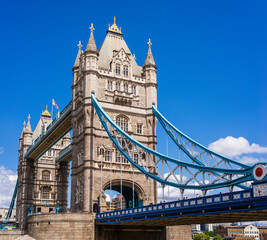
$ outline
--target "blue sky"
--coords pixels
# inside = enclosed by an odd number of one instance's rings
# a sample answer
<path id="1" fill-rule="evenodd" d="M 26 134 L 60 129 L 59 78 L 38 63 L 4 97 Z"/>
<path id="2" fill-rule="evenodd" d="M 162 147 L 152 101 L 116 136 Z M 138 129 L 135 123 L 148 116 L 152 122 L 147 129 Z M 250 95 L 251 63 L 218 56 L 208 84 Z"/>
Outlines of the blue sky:
<path id="1" fill-rule="evenodd" d="M 22 130 L 22 123 L 30 112 L 32 127 L 36 125 L 46 105 L 51 109 L 51 101 L 53 97 L 62 110 L 71 99 L 72 69 L 76 57 L 78 40 L 85 47 L 89 38 L 89 24 L 94 23 L 95 30 L 94 35 L 98 49 L 105 37 L 108 24 L 113 22 L 113 17 L 117 16 L 117 25 L 122 27 L 122 33 L 132 53 L 136 55 L 138 64 L 143 65 L 146 55 L 148 38 L 151 38 L 153 55 L 158 68 L 158 109 L 181 130 L 207 147 L 221 138 L 223 153 L 229 154 L 229 141 L 240 150 L 237 155 L 231 156 L 239 160 L 245 157 L 260 160 L 266 159 L 267 135 L 267 98 L 266 94 L 267 60 L 267 5 L 266 1 L 163 1 L 137 1 L 133 2 L 119 1 L 46 1 L 2 1 L 0 12 L 1 33 L 0 44 L 1 91 L 0 98 L 1 103 L 0 134 L 0 178 L 8 184 L 14 184 L 14 176 L 17 166 L 18 139 Z M 159 129 L 159 149 L 165 151 L 161 141 L 163 134 Z M 6 205 L 6 200 L 1 199 L 0 207 Z M 251 146 L 255 142 L 261 150 Z M 249 148 L 250 152 L 245 151 Z"/>

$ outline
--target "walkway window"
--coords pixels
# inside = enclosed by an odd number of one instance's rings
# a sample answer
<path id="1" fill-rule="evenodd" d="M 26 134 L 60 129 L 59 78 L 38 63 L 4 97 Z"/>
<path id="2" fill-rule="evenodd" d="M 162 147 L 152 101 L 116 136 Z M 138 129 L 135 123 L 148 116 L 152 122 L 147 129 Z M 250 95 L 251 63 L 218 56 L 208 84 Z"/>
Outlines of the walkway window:
<path id="1" fill-rule="evenodd" d="M 128 93 L 128 84 L 124 84 L 124 92 Z"/>
<path id="2" fill-rule="evenodd" d="M 108 81 L 107 84 L 107 88 L 108 90 L 112 90 L 112 81 Z"/>
<path id="3" fill-rule="evenodd" d="M 136 95 L 136 86 L 132 86 L 132 94 L 135 95 Z"/>
<path id="4" fill-rule="evenodd" d="M 50 180 L 50 172 L 46 170 L 42 172 L 42 180 Z"/>
<path id="5" fill-rule="evenodd" d="M 120 83 L 118 81 L 116 84 L 116 90 L 119 91 L 120 91 Z"/>
<path id="6" fill-rule="evenodd" d="M 142 124 L 137 124 L 137 134 L 142 134 Z"/>
<path id="7" fill-rule="evenodd" d="M 117 75 L 120 75 L 120 65 L 118 64 L 116 64 L 116 70 L 115 70 Z"/>
<path id="8" fill-rule="evenodd" d="M 105 161 L 112 161 L 112 150 L 106 150 L 105 152 L 105 156 L 104 157 Z"/>
<path id="9" fill-rule="evenodd" d="M 124 66 L 123 69 L 123 74 L 124 76 L 128 76 L 128 66 Z"/>
<path id="10" fill-rule="evenodd" d="M 119 127 L 125 131 L 128 131 L 128 120 L 127 118 L 123 116 L 120 116 L 116 118 L 116 123 Z"/>

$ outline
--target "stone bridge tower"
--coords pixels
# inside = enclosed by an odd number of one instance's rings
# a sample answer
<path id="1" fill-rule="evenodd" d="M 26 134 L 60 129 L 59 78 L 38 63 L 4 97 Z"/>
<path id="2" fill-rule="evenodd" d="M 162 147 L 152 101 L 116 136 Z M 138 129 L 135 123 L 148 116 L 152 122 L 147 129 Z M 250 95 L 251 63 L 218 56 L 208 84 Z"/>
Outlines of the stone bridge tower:
<path id="1" fill-rule="evenodd" d="M 101 202 L 105 211 L 105 195 L 100 193 L 111 188 L 120 192 L 121 174 L 121 164 L 122 166 L 122 177 L 123 195 L 126 200 L 133 197 L 132 189 L 133 183 L 132 179 L 133 170 L 129 163 L 116 150 L 104 130 L 102 131 L 101 124 L 91 102 L 91 95 L 93 91 L 101 105 L 110 117 L 122 128 L 137 140 L 156 150 L 156 122 L 152 112 L 152 103 L 157 104 L 157 90 L 156 67 L 151 50 L 151 43 L 149 39 L 147 56 L 143 66 L 138 66 L 135 57 L 130 51 L 122 35 L 121 28 L 118 28 L 114 19 L 114 24 L 108 28 L 106 37 L 98 51 L 93 35 L 94 27 L 90 26 L 91 34 L 85 52 L 81 50 L 81 44 L 79 43 L 79 51 L 73 68 L 72 123 L 73 131 L 72 154 L 71 207 L 72 212 L 95 212 Z M 148 203 L 157 203 L 157 184 L 149 178 L 147 185 L 145 176 L 136 169 L 134 173 L 135 206 Z M 110 165 L 112 170 L 112 180 L 110 185 Z M 102 182 L 101 179 L 101 161 L 102 163 Z"/>

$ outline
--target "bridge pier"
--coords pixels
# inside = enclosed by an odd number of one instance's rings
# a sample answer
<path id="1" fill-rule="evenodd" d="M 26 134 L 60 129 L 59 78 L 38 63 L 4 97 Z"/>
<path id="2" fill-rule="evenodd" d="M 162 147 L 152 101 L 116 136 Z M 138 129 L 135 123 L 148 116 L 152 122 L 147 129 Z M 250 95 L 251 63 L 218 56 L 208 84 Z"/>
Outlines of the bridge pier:
<path id="1" fill-rule="evenodd" d="M 28 217 L 28 234 L 37 240 L 49 239 L 54 240 L 111 240 L 115 239 L 140 240 L 145 240 L 149 239 L 158 240 L 191 240 L 191 225 L 171 226 L 172 227 L 161 226 L 150 226 L 142 225 L 144 226 L 132 225 L 95 225 L 95 213 L 61 213 L 59 214 L 42 214 L 32 215 Z"/>

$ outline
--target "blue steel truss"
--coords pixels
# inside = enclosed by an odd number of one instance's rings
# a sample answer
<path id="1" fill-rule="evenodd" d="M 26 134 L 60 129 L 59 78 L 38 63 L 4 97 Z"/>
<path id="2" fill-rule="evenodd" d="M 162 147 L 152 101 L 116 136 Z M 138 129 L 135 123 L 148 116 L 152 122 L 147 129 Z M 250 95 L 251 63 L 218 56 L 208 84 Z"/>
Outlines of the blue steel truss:
<path id="1" fill-rule="evenodd" d="M 207 190 L 228 187 L 232 187 L 236 185 L 250 181 L 254 181 L 253 172 L 254 166 L 248 166 L 225 157 L 213 152 L 199 144 L 180 132 L 165 120 L 165 130 L 168 132 L 168 128 L 171 127 L 183 137 L 187 139 L 194 147 L 198 147 L 202 149 L 200 153 L 198 149 L 194 149 L 193 152 L 189 152 L 187 148 L 187 144 L 180 143 L 172 134 L 168 133 L 171 137 L 177 144 L 179 148 L 183 150 L 192 161 L 193 163 L 186 162 L 163 154 L 149 148 L 143 144 L 137 141 L 124 131 L 116 124 L 112 120 L 103 109 L 98 102 L 94 94 L 92 92 L 92 103 L 101 122 L 107 134 L 115 146 L 127 161 L 140 171 L 146 176 L 164 185 L 168 185 L 176 188 L 185 189 L 197 189 L 205 191 Z M 215 163 L 211 166 L 204 161 L 201 158 L 204 153 Z M 164 126 L 163 117 L 153 108 L 154 113 Z M 185 172 L 191 178 L 184 180 L 183 178 Z M 220 159 L 218 162 L 214 161 L 214 156 Z M 168 174 L 164 173 L 163 169 L 168 169 Z M 211 180 L 206 177 L 208 176 L 212 176 Z M 194 151 L 197 154 L 193 155 Z"/>
<path id="2" fill-rule="evenodd" d="M 9 208 L 8 212 L 3 222 L 6 223 L 7 223 L 9 218 L 11 217 L 13 208 L 14 208 L 15 199 L 16 199 L 17 192 L 18 178 L 17 180 L 13 194 L 11 202 Z"/>

